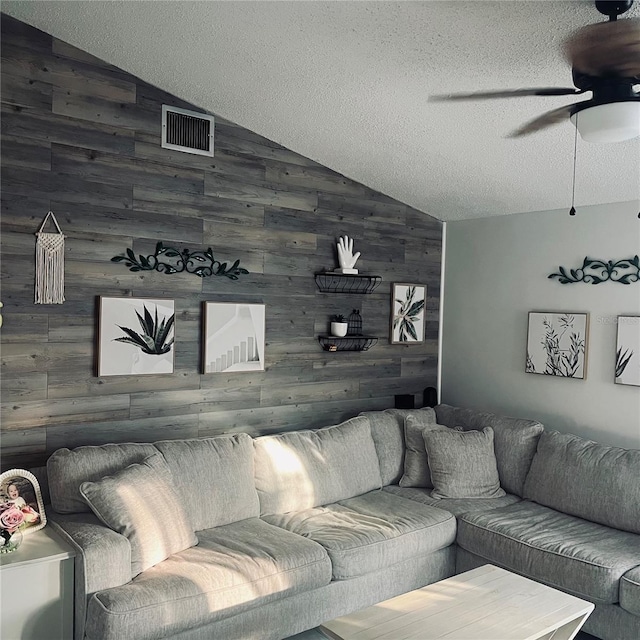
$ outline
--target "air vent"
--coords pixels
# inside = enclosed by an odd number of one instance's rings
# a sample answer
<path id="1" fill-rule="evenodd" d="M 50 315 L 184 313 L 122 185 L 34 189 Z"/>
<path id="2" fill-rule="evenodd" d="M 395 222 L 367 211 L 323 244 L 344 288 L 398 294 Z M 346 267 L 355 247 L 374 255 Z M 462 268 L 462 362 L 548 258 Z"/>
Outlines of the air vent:
<path id="1" fill-rule="evenodd" d="M 214 156 L 214 117 L 209 115 L 163 105 L 162 110 L 162 147 L 194 154 L 210 156 Z"/>

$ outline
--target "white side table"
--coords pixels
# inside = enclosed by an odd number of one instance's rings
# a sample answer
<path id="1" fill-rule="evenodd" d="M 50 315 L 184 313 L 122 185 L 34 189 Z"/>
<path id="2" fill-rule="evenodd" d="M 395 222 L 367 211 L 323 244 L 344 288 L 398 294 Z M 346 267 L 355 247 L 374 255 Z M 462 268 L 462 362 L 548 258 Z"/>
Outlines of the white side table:
<path id="1" fill-rule="evenodd" d="M 73 640 L 74 576 L 74 552 L 49 525 L 41 530 L 24 536 L 23 543 L 16 551 L 6 554 L 0 554 L 0 578 L 1 596 L 0 637 L 4 640 Z"/>

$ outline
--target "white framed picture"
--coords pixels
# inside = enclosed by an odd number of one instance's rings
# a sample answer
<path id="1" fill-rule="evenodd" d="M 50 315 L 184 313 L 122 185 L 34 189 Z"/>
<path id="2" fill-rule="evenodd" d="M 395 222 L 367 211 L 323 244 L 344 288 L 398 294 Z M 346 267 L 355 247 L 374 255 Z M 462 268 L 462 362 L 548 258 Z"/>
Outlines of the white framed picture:
<path id="1" fill-rule="evenodd" d="M 28 471 L 21 469 L 12 469 L 0 474 L 0 534 L 2 538 L 0 545 L 9 550 L 12 537 L 14 533 L 30 534 L 43 528 L 47 521 L 40 486 L 35 476 Z"/>
<path id="2" fill-rule="evenodd" d="M 527 355 L 525 368 L 525 372 L 553 376 L 580 379 L 586 378 L 587 347 L 589 320 L 589 315 L 584 313 L 530 312 L 528 319 Z"/>
<path id="3" fill-rule="evenodd" d="M 422 343 L 425 338 L 425 317 L 426 295 L 426 285 L 402 283 L 393 283 L 392 287 L 391 310 L 391 333 L 390 340 L 391 344 Z"/>
<path id="4" fill-rule="evenodd" d="M 203 373 L 261 371 L 265 371 L 265 304 L 260 304 L 204 302 L 203 322 L 204 326 Z"/>
<path id="5" fill-rule="evenodd" d="M 615 372 L 615 383 L 634 386 L 640 386 L 640 316 L 619 316 L 617 319 L 617 338 Z"/>
<path id="6" fill-rule="evenodd" d="M 100 300 L 98 338 L 98 376 L 166 374 L 174 371 L 175 310 L 173 300 L 149 298 L 107 297 L 102 296 Z"/>

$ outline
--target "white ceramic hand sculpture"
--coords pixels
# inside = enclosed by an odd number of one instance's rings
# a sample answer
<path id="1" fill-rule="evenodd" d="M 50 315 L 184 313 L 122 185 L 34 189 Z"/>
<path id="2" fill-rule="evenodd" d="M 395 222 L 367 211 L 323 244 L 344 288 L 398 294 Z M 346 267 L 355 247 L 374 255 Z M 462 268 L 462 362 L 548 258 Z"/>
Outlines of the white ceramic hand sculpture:
<path id="1" fill-rule="evenodd" d="M 339 238 L 337 245 L 338 254 L 338 258 L 340 269 L 343 273 L 357 273 L 358 269 L 353 269 L 360 255 L 360 252 L 353 254 L 353 240 L 346 236 Z"/>

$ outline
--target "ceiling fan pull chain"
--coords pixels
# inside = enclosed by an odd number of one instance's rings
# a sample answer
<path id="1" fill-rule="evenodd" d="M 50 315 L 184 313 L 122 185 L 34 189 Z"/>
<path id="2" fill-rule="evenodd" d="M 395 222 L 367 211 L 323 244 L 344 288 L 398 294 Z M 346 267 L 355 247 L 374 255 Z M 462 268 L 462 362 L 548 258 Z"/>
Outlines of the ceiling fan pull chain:
<path id="1" fill-rule="evenodd" d="M 573 169 L 572 190 L 572 198 L 571 207 L 569 211 L 569 216 L 575 216 L 576 212 L 575 206 L 575 196 L 576 174 L 577 150 L 577 144 L 578 132 L 577 123 L 578 125 L 579 111 L 576 115 L 576 123 L 574 137 Z"/>

